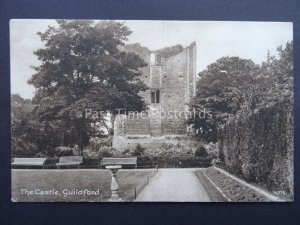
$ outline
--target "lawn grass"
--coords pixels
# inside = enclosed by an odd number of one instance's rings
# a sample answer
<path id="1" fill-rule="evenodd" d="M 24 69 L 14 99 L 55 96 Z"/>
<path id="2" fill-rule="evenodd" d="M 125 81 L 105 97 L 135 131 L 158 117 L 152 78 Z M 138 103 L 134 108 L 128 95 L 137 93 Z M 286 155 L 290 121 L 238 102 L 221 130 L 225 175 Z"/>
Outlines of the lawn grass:
<path id="1" fill-rule="evenodd" d="M 98 169 L 84 170 L 75 169 L 71 170 L 35 170 L 17 169 L 12 171 L 12 201 L 19 202 L 97 202 L 107 202 L 111 194 L 110 188 L 111 178 L 110 171 Z M 134 201 L 135 191 L 135 187 L 138 194 L 147 183 L 148 179 L 155 174 L 155 170 L 151 169 L 146 169 L 142 170 L 122 170 L 118 171 L 117 176 L 120 197 L 125 201 Z M 64 196 L 63 191 L 64 189 L 71 190 L 77 189 L 79 190 L 86 189 L 90 191 L 97 191 L 99 188 L 99 194 L 87 196 L 77 195 L 72 195 Z M 51 190 L 53 189 L 58 191 L 58 195 L 53 194 L 45 195 L 41 195 L 35 194 L 27 196 L 26 194 L 22 194 L 21 189 L 25 189 L 29 191 L 34 191 L 38 189 L 42 191 Z"/>

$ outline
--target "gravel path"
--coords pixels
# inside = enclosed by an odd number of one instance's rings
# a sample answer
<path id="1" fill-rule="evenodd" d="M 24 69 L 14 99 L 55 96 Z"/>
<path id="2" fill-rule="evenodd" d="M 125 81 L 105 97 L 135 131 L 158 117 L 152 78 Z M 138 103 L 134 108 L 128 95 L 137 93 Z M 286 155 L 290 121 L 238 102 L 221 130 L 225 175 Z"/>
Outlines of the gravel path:
<path id="1" fill-rule="evenodd" d="M 197 177 L 195 173 L 194 174 L 195 169 L 160 169 L 158 173 L 151 179 L 149 183 L 141 192 L 138 196 L 136 201 L 148 201 L 152 202 L 154 201 L 183 202 L 207 202 L 211 201 L 205 189 Z"/>

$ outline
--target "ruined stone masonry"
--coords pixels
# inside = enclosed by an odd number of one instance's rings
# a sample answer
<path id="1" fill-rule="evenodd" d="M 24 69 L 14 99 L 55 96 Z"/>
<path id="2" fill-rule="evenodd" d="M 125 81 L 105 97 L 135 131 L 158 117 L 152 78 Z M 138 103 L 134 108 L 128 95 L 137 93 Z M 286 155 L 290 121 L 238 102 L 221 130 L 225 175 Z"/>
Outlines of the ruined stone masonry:
<path id="1" fill-rule="evenodd" d="M 191 99 L 196 94 L 196 43 L 192 42 L 188 47 L 184 48 L 180 45 L 173 46 L 172 48 L 166 48 L 155 51 L 150 50 L 137 44 L 126 45 L 124 50 L 128 52 L 133 52 L 139 55 L 148 65 L 148 66 L 141 69 L 143 82 L 148 85 L 149 89 L 141 94 L 148 107 L 147 116 L 142 118 L 122 115 L 117 116 L 115 120 L 114 129 L 113 148 L 118 149 L 134 148 L 139 143 L 144 147 L 149 148 L 153 148 L 164 143 L 165 137 L 171 138 L 182 137 L 186 137 L 190 129 L 185 123 L 184 119 L 180 118 L 178 112 L 186 112 Z"/>

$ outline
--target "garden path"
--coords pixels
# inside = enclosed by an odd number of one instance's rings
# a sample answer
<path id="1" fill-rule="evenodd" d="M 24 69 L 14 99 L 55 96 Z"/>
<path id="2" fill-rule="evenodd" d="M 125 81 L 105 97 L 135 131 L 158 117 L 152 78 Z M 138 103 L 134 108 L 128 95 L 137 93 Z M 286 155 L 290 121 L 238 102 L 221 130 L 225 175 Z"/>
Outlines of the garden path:
<path id="1" fill-rule="evenodd" d="M 158 201 L 184 202 L 209 202 L 210 200 L 207 193 L 197 177 L 194 172 L 196 170 L 188 168 L 189 169 L 160 169 L 155 176 L 151 179 L 149 183 L 141 192 L 137 197 L 136 201 L 151 201 L 149 202 Z"/>

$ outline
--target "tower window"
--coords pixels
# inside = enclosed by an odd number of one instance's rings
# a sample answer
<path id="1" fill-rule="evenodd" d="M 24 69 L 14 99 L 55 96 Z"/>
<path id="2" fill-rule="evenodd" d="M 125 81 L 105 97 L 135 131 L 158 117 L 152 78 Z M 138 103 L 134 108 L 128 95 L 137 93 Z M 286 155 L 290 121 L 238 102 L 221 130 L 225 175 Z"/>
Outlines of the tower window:
<path id="1" fill-rule="evenodd" d="M 160 91 L 158 89 L 156 92 L 156 103 L 160 103 Z"/>
<path id="2" fill-rule="evenodd" d="M 160 90 L 152 90 L 151 93 L 151 103 L 160 103 Z"/>
<path id="3" fill-rule="evenodd" d="M 151 91 L 151 103 L 155 103 L 155 91 Z"/>

